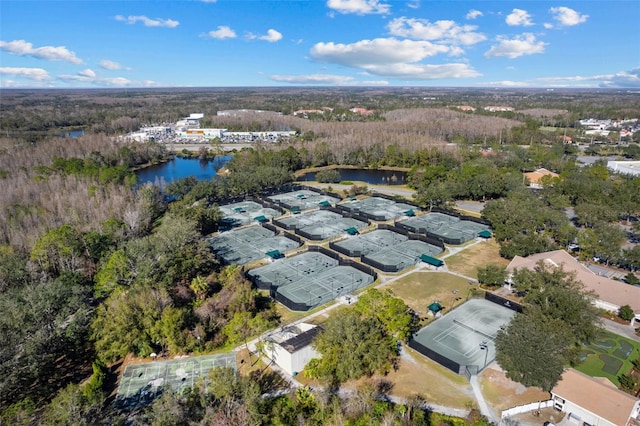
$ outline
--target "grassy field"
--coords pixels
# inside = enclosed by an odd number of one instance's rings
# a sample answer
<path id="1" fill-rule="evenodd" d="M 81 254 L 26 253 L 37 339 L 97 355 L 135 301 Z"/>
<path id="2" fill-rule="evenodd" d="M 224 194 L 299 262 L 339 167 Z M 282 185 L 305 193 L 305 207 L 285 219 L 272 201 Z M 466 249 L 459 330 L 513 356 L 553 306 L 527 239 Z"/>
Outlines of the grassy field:
<path id="1" fill-rule="evenodd" d="M 619 387 L 619 382 L 618 377 L 628 373 L 632 367 L 631 361 L 640 356 L 640 342 L 629 339 L 623 337 L 607 331 L 603 331 L 601 335 L 581 352 L 581 358 L 583 362 L 575 367 L 579 371 L 593 377 L 605 377 L 609 379 Z"/>
<path id="2" fill-rule="evenodd" d="M 465 301 L 478 290 L 478 286 L 474 284 L 470 285 L 467 279 L 444 272 L 434 272 L 418 271 L 400 279 L 385 287 L 391 290 L 395 296 L 403 299 L 406 304 L 423 317 L 427 312 L 427 306 L 436 301 L 440 302 L 446 310 L 458 305 Z"/>
<path id="3" fill-rule="evenodd" d="M 485 266 L 489 264 L 493 264 L 506 267 L 510 261 L 499 256 L 499 245 L 492 239 L 487 241 L 477 244 L 449 257 L 445 260 L 449 270 L 469 277 L 477 279 L 477 267 Z"/>
<path id="4" fill-rule="evenodd" d="M 487 402 L 495 409 L 501 411 L 515 406 L 527 404 L 533 402 L 548 400 L 550 398 L 550 394 L 537 387 L 528 387 L 508 379 L 504 373 L 495 362 L 493 363 L 479 375 L 479 380 L 483 394 Z"/>

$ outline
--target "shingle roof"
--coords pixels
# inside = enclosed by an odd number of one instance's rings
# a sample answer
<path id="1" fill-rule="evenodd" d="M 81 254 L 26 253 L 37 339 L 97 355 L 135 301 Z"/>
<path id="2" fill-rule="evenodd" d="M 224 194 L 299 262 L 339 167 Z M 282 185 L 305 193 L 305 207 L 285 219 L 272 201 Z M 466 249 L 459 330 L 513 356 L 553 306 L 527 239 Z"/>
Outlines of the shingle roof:
<path id="1" fill-rule="evenodd" d="M 533 270 L 541 259 L 549 264 L 560 266 L 567 272 L 575 272 L 577 280 L 581 282 L 586 290 L 590 290 L 596 293 L 600 300 L 619 306 L 629 305 L 633 309 L 635 313 L 640 313 L 640 288 L 597 275 L 580 263 L 563 249 L 549 252 L 534 254 L 525 258 L 518 256 L 514 257 L 506 269 L 509 271 L 525 268 Z"/>
<path id="2" fill-rule="evenodd" d="M 635 403 L 639 400 L 624 392 L 619 390 L 608 379 L 596 378 L 590 377 L 573 369 L 567 369 L 563 374 L 561 379 L 553 389 L 552 393 L 579 406 L 616 425 L 625 425 L 631 414 Z"/>
<path id="3" fill-rule="evenodd" d="M 286 340 L 280 343 L 279 345 L 290 353 L 293 353 L 309 345 L 316 336 L 322 329 L 322 328 L 318 326 L 310 329 Z"/>

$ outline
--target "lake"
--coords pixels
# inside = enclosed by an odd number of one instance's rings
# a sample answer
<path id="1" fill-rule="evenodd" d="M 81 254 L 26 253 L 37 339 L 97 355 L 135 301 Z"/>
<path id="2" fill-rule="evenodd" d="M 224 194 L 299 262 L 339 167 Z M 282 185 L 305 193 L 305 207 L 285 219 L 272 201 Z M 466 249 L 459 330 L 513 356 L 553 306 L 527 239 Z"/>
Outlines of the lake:
<path id="1" fill-rule="evenodd" d="M 202 161 L 198 159 L 188 159 L 176 157 L 173 160 L 148 167 L 136 171 L 137 180 L 139 184 L 144 184 L 148 182 L 154 183 L 163 181 L 169 183 L 178 179 L 194 176 L 197 180 L 202 181 L 209 180 L 215 176 L 217 171 L 227 163 L 233 156 L 220 156 L 211 161 Z"/>
<path id="2" fill-rule="evenodd" d="M 341 181 L 352 181 L 365 182 L 369 184 L 386 185 L 404 185 L 407 178 L 407 172 L 390 170 L 370 169 L 338 169 Z M 298 181 L 315 181 L 315 173 L 308 173 L 296 179 Z"/>

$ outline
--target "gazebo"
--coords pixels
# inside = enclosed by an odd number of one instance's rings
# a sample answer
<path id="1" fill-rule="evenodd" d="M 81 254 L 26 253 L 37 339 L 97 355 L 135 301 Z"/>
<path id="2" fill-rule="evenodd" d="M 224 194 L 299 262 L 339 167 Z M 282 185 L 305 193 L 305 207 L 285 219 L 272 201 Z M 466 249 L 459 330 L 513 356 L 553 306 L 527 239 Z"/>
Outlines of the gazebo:
<path id="1" fill-rule="evenodd" d="M 438 302 L 436 301 L 427 306 L 427 308 L 432 316 L 436 317 L 438 316 L 440 311 L 444 309 L 443 308 L 442 305 Z"/>

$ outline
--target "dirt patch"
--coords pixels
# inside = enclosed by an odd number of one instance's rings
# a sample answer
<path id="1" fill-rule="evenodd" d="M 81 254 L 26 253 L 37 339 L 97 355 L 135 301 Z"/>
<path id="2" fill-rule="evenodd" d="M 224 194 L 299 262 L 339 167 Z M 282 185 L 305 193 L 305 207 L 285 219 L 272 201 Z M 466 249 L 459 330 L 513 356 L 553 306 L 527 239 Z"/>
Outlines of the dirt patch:
<path id="1" fill-rule="evenodd" d="M 505 373 L 494 363 L 480 374 L 479 379 L 482 389 L 483 394 L 488 404 L 498 412 L 513 407 L 530 403 L 544 401 L 550 399 L 550 394 L 537 387 L 528 387 L 513 381 L 506 377 Z"/>
<path id="2" fill-rule="evenodd" d="M 477 279 L 477 268 L 491 264 L 497 265 L 505 267 L 509 264 L 508 260 L 501 257 L 499 253 L 500 248 L 493 238 L 486 241 L 467 248 L 454 255 L 447 258 L 446 263 L 449 270 L 463 275 Z"/>
<path id="3" fill-rule="evenodd" d="M 385 287 L 390 289 L 396 297 L 400 298 L 412 309 L 419 314 L 422 319 L 428 317 L 427 306 L 437 301 L 447 310 L 462 303 L 475 294 L 478 285 L 470 285 L 467 279 L 447 273 L 441 272 L 426 272 L 418 271 L 400 279 Z"/>

